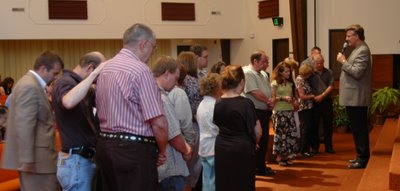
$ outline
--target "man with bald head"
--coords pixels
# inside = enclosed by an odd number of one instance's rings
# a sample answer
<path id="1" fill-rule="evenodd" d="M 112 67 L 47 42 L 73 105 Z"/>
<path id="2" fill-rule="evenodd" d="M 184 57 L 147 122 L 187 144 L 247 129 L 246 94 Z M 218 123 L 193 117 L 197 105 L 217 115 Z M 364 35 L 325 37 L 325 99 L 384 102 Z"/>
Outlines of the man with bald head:
<path id="1" fill-rule="evenodd" d="M 314 68 L 314 61 L 313 57 L 318 54 L 321 54 L 321 49 L 317 46 L 316 46 L 312 48 L 310 54 L 310 56 L 306 59 L 303 61 L 302 61 L 301 65 L 306 64 L 311 64 Z"/>
<path id="2" fill-rule="evenodd" d="M 332 71 L 324 67 L 324 57 L 320 54 L 314 54 L 313 58 L 315 70 L 312 76 L 311 85 L 314 96 L 314 114 L 313 118 L 314 122 L 314 130 L 312 135 L 312 146 L 314 153 L 318 153 L 320 143 L 319 138 L 319 130 L 320 120 L 322 120 L 323 131 L 324 133 L 324 138 L 325 152 L 332 154 L 336 152 L 333 148 L 332 137 L 333 133 L 332 128 L 332 121 L 333 111 L 331 93 L 333 89 L 333 78 Z"/>
<path id="3" fill-rule="evenodd" d="M 60 184 L 64 190 L 82 190 L 91 191 L 93 179 L 96 166 L 92 160 L 95 154 L 96 136 L 98 132 L 98 125 L 93 112 L 94 102 L 94 90 L 91 88 L 94 81 L 104 65 L 105 57 L 100 52 L 91 52 L 84 55 L 80 60 L 80 62 L 72 71 L 68 70 L 63 70 L 63 76 L 54 83 L 52 94 L 52 105 L 54 109 L 56 118 L 56 123 L 59 130 L 62 147 L 58 155 L 57 170 L 57 177 Z"/>

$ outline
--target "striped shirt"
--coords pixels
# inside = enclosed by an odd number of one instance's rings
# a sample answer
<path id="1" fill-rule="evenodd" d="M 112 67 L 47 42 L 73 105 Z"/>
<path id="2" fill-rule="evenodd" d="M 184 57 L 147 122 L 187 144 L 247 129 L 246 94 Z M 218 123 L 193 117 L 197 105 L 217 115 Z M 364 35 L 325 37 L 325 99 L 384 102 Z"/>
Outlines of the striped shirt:
<path id="1" fill-rule="evenodd" d="M 100 74 L 97 80 L 96 99 L 96 103 L 98 115 L 100 122 L 100 128 L 102 132 L 117 133 L 129 133 L 137 135 L 154 137 L 149 120 L 159 116 L 164 115 L 163 107 L 160 93 L 154 77 L 148 66 L 139 59 L 134 53 L 127 49 L 123 48 L 113 59 L 111 59 Z"/>

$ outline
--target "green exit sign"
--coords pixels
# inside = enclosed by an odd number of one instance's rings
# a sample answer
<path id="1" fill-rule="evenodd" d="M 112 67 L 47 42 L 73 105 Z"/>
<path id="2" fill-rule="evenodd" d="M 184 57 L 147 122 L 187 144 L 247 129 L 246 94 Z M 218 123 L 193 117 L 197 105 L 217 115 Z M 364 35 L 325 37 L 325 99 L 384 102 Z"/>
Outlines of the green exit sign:
<path id="1" fill-rule="evenodd" d="M 274 27 L 275 26 L 282 26 L 283 24 L 283 18 L 281 17 L 273 17 L 272 19 Z"/>

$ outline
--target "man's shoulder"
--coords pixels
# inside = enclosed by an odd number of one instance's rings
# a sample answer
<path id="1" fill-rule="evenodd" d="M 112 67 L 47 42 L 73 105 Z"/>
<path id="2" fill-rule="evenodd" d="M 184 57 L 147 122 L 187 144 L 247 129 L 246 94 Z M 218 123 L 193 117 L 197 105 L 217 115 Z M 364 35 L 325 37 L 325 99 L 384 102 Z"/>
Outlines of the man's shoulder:
<path id="1" fill-rule="evenodd" d="M 307 58 L 301 62 L 300 66 L 307 64 L 309 64 L 313 65 L 313 59 L 312 61 L 311 57 L 309 57 Z"/>
<path id="2" fill-rule="evenodd" d="M 14 92 L 18 91 L 19 89 L 32 88 L 40 87 L 40 85 L 37 80 L 33 75 L 26 74 L 20 78 L 14 86 L 13 91 Z"/>
<path id="3" fill-rule="evenodd" d="M 186 92 L 181 88 L 177 86 L 176 86 L 168 93 L 168 97 L 170 98 L 174 98 L 174 99 L 178 97 L 181 98 L 187 97 Z"/>
<path id="4" fill-rule="evenodd" d="M 253 73 L 254 70 L 252 69 L 251 65 L 245 65 L 247 66 L 242 66 L 242 68 L 245 74 L 248 73 Z"/>
<path id="5" fill-rule="evenodd" d="M 108 63 L 103 69 L 102 73 L 112 72 L 121 73 L 126 73 L 132 75 L 139 75 L 143 73 L 151 73 L 149 66 L 141 61 L 131 54 L 127 54 L 125 50 L 125 52 L 122 51 L 119 53 L 114 57 L 108 61 Z"/>
<path id="6" fill-rule="evenodd" d="M 63 75 L 63 76 L 55 81 L 53 85 L 53 89 L 52 94 L 63 94 L 67 91 L 68 91 L 77 85 L 80 81 L 78 81 L 71 76 L 69 75 Z"/>
<path id="7" fill-rule="evenodd" d="M 332 70 L 328 68 L 324 67 L 323 72 L 327 73 L 332 74 Z"/>

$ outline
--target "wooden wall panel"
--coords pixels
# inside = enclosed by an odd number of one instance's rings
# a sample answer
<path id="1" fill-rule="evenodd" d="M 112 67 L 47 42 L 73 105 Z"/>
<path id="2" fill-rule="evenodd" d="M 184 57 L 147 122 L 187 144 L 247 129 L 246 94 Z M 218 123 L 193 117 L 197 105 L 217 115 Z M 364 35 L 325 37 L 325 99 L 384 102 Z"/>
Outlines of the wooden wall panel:
<path id="1" fill-rule="evenodd" d="M 194 21 L 195 19 L 195 4 L 193 3 L 172 3 L 162 2 L 161 6 L 162 18 L 163 21 Z"/>
<path id="2" fill-rule="evenodd" d="M 0 57 L 0 73 L 2 77 L 10 76 L 17 80 L 30 69 L 31 69 L 36 58 L 40 53 L 46 50 L 53 51 L 60 55 L 64 62 L 67 69 L 71 69 L 77 65 L 81 56 L 90 51 L 100 51 L 108 58 L 113 57 L 122 47 L 122 40 L 0 40 L 0 55 L 4 55 L 2 59 Z M 96 43 L 96 41 L 101 41 L 101 43 Z"/>
<path id="3" fill-rule="evenodd" d="M 103 53 L 107 59 L 114 57 L 119 52 L 122 47 L 122 40 L 118 39 L 111 39 L 109 40 L 0 40 L 0 74 L 3 79 L 8 76 L 10 76 L 16 80 L 23 76 L 28 70 L 32 69 L 36 57 L 42 52 L 46 50 L 52 51 L 60 55 L 64 62 L 66 69 L 73 69 L 78 63 L 81 56 L 90 51 L 98 51 Z M 150 65 L 155 62 L 158 57 L 162 55 L 170 55 L 171 51 L 170 42 L 169 40 L 157 40 L 157 48 L 153 54 L 149 61 Z"/>
<path id="4" fill-rule="evenodd" d="M 259 1 L 258 8 L 259 8 L 259 12 L 258 17 L 261 19 L 265 18 L 269 18 L 279 16 L 279 0 L 266 0 L 264 1 Z"/>
<path id="5" fill-rule="evenodd" d="M 399 88 L 400 86 L 400 55 L 398 54 L 374 54 L 376 55 L 372 55 L 372 86 L 373 90 L 374 90 L 385 87 L 390 87 Z"/>
<path id="6" fill-rule="evenodd" d="M 88 13 L 87 0 L 48 0 L 49 19 L 84 19 L 84 20 L 88 19 Z"/>

